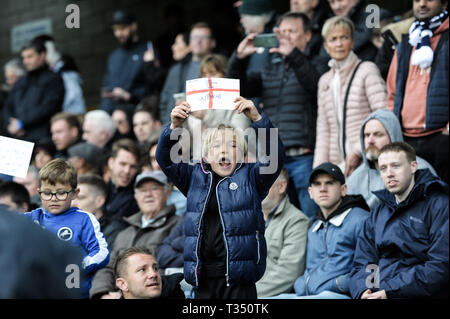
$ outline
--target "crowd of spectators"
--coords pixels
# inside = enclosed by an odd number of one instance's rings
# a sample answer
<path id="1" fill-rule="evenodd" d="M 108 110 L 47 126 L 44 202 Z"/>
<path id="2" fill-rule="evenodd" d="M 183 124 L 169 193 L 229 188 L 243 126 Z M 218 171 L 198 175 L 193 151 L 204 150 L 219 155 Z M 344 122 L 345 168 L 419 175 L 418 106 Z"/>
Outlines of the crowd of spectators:
<path id="1" fill-rule="evenodd" d="M 186 216 L 194 200 L 186 197 L 188 191 L 173 184 L 186 176 L 165 176 L 157 160 L 157 147 L 162 132 L 170 128 L 172 110 L 186 102 L 186 81 L 202 77 L 240 79 L 240 96 L 250 100 L 278 132 L 284 164 L 278 177 L 268 188 L 260 210 L 267 245 L 265 271 L 256 284 L 257 298 L 403 298 L 444 296 L 449 277 L 448 256 L 449 35 L 448 0 L 412 0 L 408 12 L 400 18 L 381 8 L 381 23 L 375 28 L 367 24 L 370 13 L 368 0 L 290 0 L 290 11 L 279 15 L 268 0 L 244 0 L 236 3 L 244 34 L 230 57 L 220 53 L 214 31 L 204 20 L 154 41 L 140 38 L 137 17 L 127 9 L 116 10 L 110 21 L 117 48 L 109 55 L 99 93 L 98 107 L 85 104 L 81 74 L 72 56 L 58 51 L 58 43 L 50 35 L 41 35 L 32 40 L 4 66 L 5 79 L 0 98 L 0 135 L 36 143 L 26 178 L 0 174 L 0 207 L 23 213 L 27 212 L 36 221 L 53 209 L 48 202 L 63 196 L 60 190 L 52 194 L 53 187 L 62 180 L 48 172 L 56 159 L 63 161 L 77 179 L 70 192 L 67 212 L 80 211 L 86 213 L 86 222 L 96 235 L 100 251 L 109 250 L 100 262 L 93 262 L 81 297 L 95 298 L 173 298 L 211 296 L 203 291 L 197 296 L 195 281 L 186 282 L 180 274 L 191 275 L 186 258 L 192 243 L 186 233 L 192 226 Z M 201 110 L 190 113 L 183 126 L 191 135 L 181 137 L 181 144 L 188 147 L 189 160 L 196 162 L 192 137 L 223 124 L 244 130 L 254 125 L 249 117 L 232 110 Z M 255 47 L 255 40 L 259 35 L 273 33 L 279 45 L 269 48 Z M 377 266 L 378 282 L 367 288 L 367 266 Z M 139 263 L 149 277 L 144 280 L 132 273 Z M 258 157 L 250 148 L 245 159 L 249 163 Z M 168 56 L 163 41 L 172 43 L 172 56 Z M 89 246 L 85 251 L 87 257 L 93 248 Z M 204 227 L 200 216 L 197 227 Z"/>

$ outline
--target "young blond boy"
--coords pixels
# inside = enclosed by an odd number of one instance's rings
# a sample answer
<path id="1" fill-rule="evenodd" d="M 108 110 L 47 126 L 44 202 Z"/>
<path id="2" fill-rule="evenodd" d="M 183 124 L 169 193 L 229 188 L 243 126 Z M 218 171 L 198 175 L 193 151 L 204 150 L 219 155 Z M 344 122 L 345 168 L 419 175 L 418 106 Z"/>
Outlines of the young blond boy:
<path id="1" fill-rule="evenodd" d="M 282 144 L 277 135 L 275 140 L 278 144 L 277 154 L 269 154 L 277 161 L 275 170 L 271 173 L 265 173 L 262 169 L 270 163 L 243 163 L 247 150 L 247 144 L 244 137 L 240 132 L 227 125 L 220 125 L 215 129 L 208 131 L 203 146 L 203 157 L 201 163 L 193 165 L 181 162 L 175 163 L 171 158 L 171 149 L 178 141 L 170 139 L 171 131 L 180 128 L 190 113 L 190 107 L 187 102 L 183 102 L 171 111 L 171 123 L 165 127 L 159 140 L 156 157 L 161 168 L 187 198 L 187 209 L 185 223 L 184 272 L 186 281 L 194 286 L 195 298 L 205 299 L 209 298 L 228 299 L 257 298 L 255 284 L 265 272 L 267 250 L 264 235 L 265 225 L 261 208 L 261 202 L 266 196 L 271 186 L 276 179 L 283 165 L 284 151 Z M 239 97 L 235 101 L 235 111 L 245 115 L 251 120 L 253 129 L 262 129 L 266 131 L 265 150 L 270 149 L 269 145 L 271 124 L 267 117 L 259 114 L 252 101 Z"/>
<path id="2" fill-rule="evenodd" d="M 24 214 L 47 230 L 57 235 L 59 239 L 66 241 L 81 249 L 84 256 L 80 273 L 83 273 L 82 292 L 84 297 L 88 297 L 88 293 L 91 285 L 91 280 L 96 271 L 106 266 L 109 260 L 109 250 L 105 239 L 100 230 L 100 226 L 93 214 L 81 210 L 76 207 L 71 207 L 71 202 L 78 194 L 76 169 L 68 162 L 62 159 L 55 159 L 46 164 L 39 172 L 39 186 L 38 191 L 40 195 L 43 207 Z"/>

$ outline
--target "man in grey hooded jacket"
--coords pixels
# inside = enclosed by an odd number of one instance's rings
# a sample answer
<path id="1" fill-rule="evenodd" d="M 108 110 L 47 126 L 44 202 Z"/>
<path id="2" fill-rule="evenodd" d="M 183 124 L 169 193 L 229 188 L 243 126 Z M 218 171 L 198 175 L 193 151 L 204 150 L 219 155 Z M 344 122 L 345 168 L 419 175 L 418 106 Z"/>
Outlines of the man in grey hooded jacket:
<path id="1" fill-rule="evenodd" d="M 378 155 L 381 148 L 385 145 L 394 142 L 403 142 L 403 138 L 400 124 L 398 119 L 393 112 L 387 109 L 379 109 L 368 116 L 363 123 L 361 127 L 360 134 L 361 145 L 363 160 L 362 164 L 349 176 L 347 180 L 348 194 L 361 194 L 364 198 L 371 209 L 374 209 L 379 203 L 379 199 L 371 192 L 382 189 L 385 187 L 378 170 Z M 428 162 L 417 156 L 418 168 L 423 169 L 428 168 L 433 174 L 437 176 L 436 172 Z"/>

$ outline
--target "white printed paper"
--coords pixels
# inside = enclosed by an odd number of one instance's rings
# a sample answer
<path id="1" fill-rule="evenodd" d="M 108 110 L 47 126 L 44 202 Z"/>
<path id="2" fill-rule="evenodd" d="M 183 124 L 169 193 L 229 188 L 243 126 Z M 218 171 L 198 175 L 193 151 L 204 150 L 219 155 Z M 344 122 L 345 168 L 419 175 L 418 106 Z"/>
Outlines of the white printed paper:
<path id="1" fill-rule="evenodd" d="M 18 177 L 25 178 L 26 177 L 32 154 L 34 143 L 26 141 L 0 136 L 0 173 Z"/>
<path id="2" fill-rule="evenodd" d="M 208 109 L 233 110 L 236 104 L 234 101 L 240 94 L 240 82 L 238 79 L 216 78 L 200 78 L 186 81 L 186 101 L 191 105 L 191 111 L 194 111 Z"/>

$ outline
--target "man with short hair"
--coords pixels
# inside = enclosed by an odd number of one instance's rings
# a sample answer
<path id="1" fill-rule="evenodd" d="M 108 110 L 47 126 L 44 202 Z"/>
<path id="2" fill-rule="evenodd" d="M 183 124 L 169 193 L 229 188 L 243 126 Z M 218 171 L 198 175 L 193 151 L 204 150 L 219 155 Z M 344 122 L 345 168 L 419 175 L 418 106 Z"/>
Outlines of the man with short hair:
<path id="1" fill-rule="evenodd" d="M 57 150 L 55 158 L 60 157 L 67 159 L 68 156 L 67 151 L 70 146 L 74 145 L 80 141 L 81 133 L 81 126 L 77 116 L 73 114 L 61 112 L 54 115 L 50 120 L 50 128 L 52 136 L 52 140 Z"/>
<path id="2" fill-rule="evenodd" d="M 287 170 L 283 167 L 277 179 L 271 187 L 267 196 L 261 203 L 266 225 L 265 236 L 268 249 L 266 270 L 263 276 L 256 284 L 258 298 L 273 296 L 278 294 L 292 291 L 294 282 L 299 276 L 303 274 L 305 268 L 307 236 L 309 224 L 309 218 L 306 216 L 291 203 L 286 193 L 289 177 Z"/>
<path id="3" fill-rule="evenodd" d="M 123 299 L 148 299 L 159 298 L 184 299 L 184 294 L 180 287 L 179 283 L 183 279 L 183 275 L 178 273 L 168 276 L 161 276 L 159 273 L 159 266 L 154 257 L 148 249 L 136 247 L 131 247 L 119 255 L 115 264 L 116 286 L 121 290 Z"/>
<path id="4" fill-rule="evenodd" d="M 140 151 L 137 145 L 133 140 L 127 139 L 121 139 L 113 144 L 111 157 L 108 160 L 108 167 L 111 171 L 111 178 L 108 184 L 108 194 L 106 200 L 104 211 L 107 217 L 122 221 L 122 217 L 127 217 L 139 211 L 134 194 L 133 184 L 135 177 L 139 171 L 140 155 Z"/>
<path id="5" fill-rule="evenodd" d="M 95 145 L 101 148 L 105 148 L 110 149 L 116 132 L 116 126 L 112 118 L 106 111 L 100 110 L 93 110 L 85 114 L 83 125 L 83 133 L 82 138 L 87 142 Z"/>
<path id="6" fill-rule="evenodd" d="M 106 72 L 103 78 L 102 87 L 102 97 L 100 109 L 104 110 L 111 114 L 116 108 L 120 106 L 127 109 L 132 110 L 137 103 L 147 95 L 148 91 L 145 80 L 141 72 L 144 54 L 147 49 L 148 44 L 139 40 L 138 29 L 138 24 L 135 15 L 128 10 L 118 10 L 113 13 L 112 26 L 114 37 L 118 40 L 119 47 L 110 54 L 107 64 Z"/>
<path id="7" fill-rule="evenodd" d="M 50 125 L 48 119 L 55 114 L 61 111 L 65 92 L 63 81 L 60 76 L 52 72 L 49 68 L 46 62 L 46 50 L 43 44 L 37 41 L 32 41 L 23 47 L 21 51 L 22 60 L 27 73 L 16 82 L 6 101 L 3 111 L 3 124 L 10 136 L 33 142 L 38 142 L 42 140 L 50 138 Z"/>
<path id="8" fill-rule="evenodd" d="M 161 121 L 164 125 L 170 122 L 170 114 L 177 101 L 172 95 L 185 92 L 185 81 L 201 77 L 200 76 L 200 63 L 203 58 L 212 52 L 216 45 L 216 41 L 211 28 L 206 22 L 198 22 L 191 27 L 189 41 L 189 46 L 191 50 L 191 54 L 188 54 L 185 58 L 178 62 L 170 68 L 163 88 L 160 97 L 160 111 Z"/>
<path id="9" fill-rule="evenodd" d="M 150 141 L 152 137 L 156 138 L 156 134 L 160 133 L 161 127 L 161 123 L 159 119 L 159 109 L 152 109 L 143 105 L 138 105 L 134 113 L 132 121 L 133 121 L 133 130 L 137 140 L 141 146 Z M 147 149 L 145 152 L 149 151 Z"/>
<path id="10" fill-rule="evenodd" d="M 319 54 L 323 44 L 323 39 L 321 34 L 322 28 L 326 20 L 332 16 L 332 15 L 328 7 L 327 8 L 326 0 L 290 0 L 290 12 L 299 12 L 303 13 L 307 15 L 311 22 L 311 29 L 312 35 L 311 39 L 308 44 L 308 49 L 311 55 L 315 56 L 315 55 Z"/>
<path id="11" fill-rule="evenodd" d="M 112 249 L 114 241 L 118 233 L 125 228 L 125 224 L 121 221 L 109 218 L 103 213 L 104 205 L 106 201 L 107 193 L 108 189 L 106 184 L 103 180 L 101 176 L 93 174 L 87 174 L 78 177 L 78 184 L 79 192 L 75 200 L 72 201 L 72 207 L 77 207 L 84 211 L 91 212 L 96 217 L 99 222 L 101 230 L 104 235 L 110 250 Z"/>
<path id="12" fill-rule="evenodd" d="M 314 169 L 309 178 L 310 187 L 308 189 L 310 196 L 319 207 L 316 217 L 308 231 L 308 240 L 306 254 L 306 271 L 294 283 L 295 294 L 282 294 L 274 298 L 278 299 L 284 298 L 307 299 L 350 299 L 349 284 L 350 273 L 358 234 L 361 230 L 366 219 L 369 215 L 369 208 L 361 195 L 347 195 L 344 175 L 338 166 L 326 161 Z"/>
<path id="13" fill-rule="evenodd" d="M 393 142 L 403 142 L 403 138 L 400 123 L 394 113 L 386 109 L 379 109 L 368 116 L 362 124 L 360 132 L 360 136 L 362 155 L 363 160 L 361 165 L 349 176 L 347 180 L 348 194 L 362 194 L 370 208 L 374 209 L 380 202 L 377 196 L 372 192 L 384 188 L 384 184 L 380 175 L 378 168 L 378 160 L 379 152 L 382 147 Z M 428 168 L 435 176 L 436 174 L 432 166 L 425 160 L 417 156 L 418 169 L 423 169 Z"/>
<path id="14" fill-rule="evenodd" d="M 309 18 L 303 13 L 290 12 L 285 14 L 280 18 L 276 34 L 280 44 L 278 48 L 270 49 L 271 55 L 266 64 L 262 65 L 259 72 L 246 72 L 249 58 L 257 49 L 254 45 L 255 33 L 249 34 L 239 45 L 229 61 L 227 77 L 240 79 L 241 95 L 251 97 L 262 97 L 261 101 L 264 106 L 264 111 L 278 131 L 281 139 L 286 149 L 286 167 L 295 185 L 302 212 L 312 219 L 316 211 L 317 207 L 308 195 L 308 178 L 312 170 L 313 157 L 316 135 L 317 105 L 317 91 L 318 83 L 321 73 L 315 68 L 320 66 L 305 53 L 311 35 Z"/>
<path id="15" fill-rule="evenodd" d="M 435 168 L 437 173 L 446 183 L 450 183 L 449 170 L 449 95 L 448 91 L 449 83 L 449 17 L 446 9 L 448 0 L 416 0 L 412 1 L 415 20 L 410 28 L 409 34 L 404 34 L 394 53 L 387 78 L 387 85 L 388 95 L 387 108 L 394 112 L 400 121 L 405 142 L 409 143 L 415 150 L 417 154 L 425 159 Z"/>
<path id="16" fill-rule="evenodd" d="M 10 208 L 10 210 L 15 211 L 22 213 L 29 211 L 31 207 L 29 194 L 26 188 L 22 185 L 18 183 L 12 181 L 8 181 L 0 184 L 0 205 L 2 204 Z"/>
<path id="17" fill-rule="evenodd" d="M 381 203 L 371 213 L 359 235 L 350 278 L 350 290 L 353 298 L 369 299 L 443 297 L 448 297 L 449 263 L 449 208 L 448 185 L 427 170 L 419 170 L 414 149 L 408 144 L 401 142 L 394 142 L 383 147 L 380 151 L 378 158 L 379 171 L 386 188 L 375 192 Z"/>
<path id="18" fill-rule="evenodd" d="M 135 190 L 135 197 L 139 207 L 139 211 L 131 216 L 123 219 L 128 227 L 121 231 L 116 237 L 111 253 L 111 258 L 110 262 L 104 270 L 97 273 L 94 279 L 90 293 L 91 297 L 113 298 L 118 296 L 115 287 L 113 267 L 117 256 L 124 250 L 133 246 L 142 246 L 147 248 L 151 251 L 155 253 L 158 246 L 169 234 L 180 218 L 175 215 L 175 209 L 174 205 L 167 206 L 166 202 L 170 193 L 167 178 L 161 171 L 154 171 L 152 172 L 144 172 L 138 175 L 134 184 Z"/>

